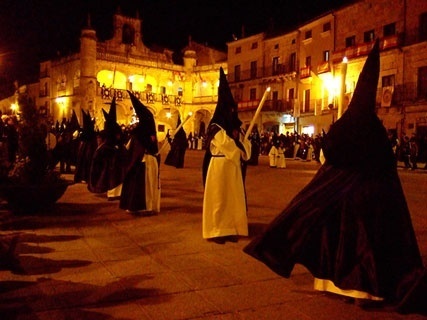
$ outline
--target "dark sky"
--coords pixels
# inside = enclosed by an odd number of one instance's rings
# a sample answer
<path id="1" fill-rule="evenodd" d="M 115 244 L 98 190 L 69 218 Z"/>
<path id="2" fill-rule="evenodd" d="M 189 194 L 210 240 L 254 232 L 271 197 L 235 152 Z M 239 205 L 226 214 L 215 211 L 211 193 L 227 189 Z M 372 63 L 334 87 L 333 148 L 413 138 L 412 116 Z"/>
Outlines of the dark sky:
<path id="1" fill-rule="evenodd" d="M 348 0 L 220 0 L 214 1 L 206 0 L 67 0 L 0 0 L 0 85 L 17 80 L 21 83 L 36 81 L 40 61 L 52 58 L 59 52 L 63 54 L 77 52 L 79 45 L 79 39 L 81 28 L 86 25 L 88 14 L 100 40 L 106 40 L 112 36 L 112 16 L 118 7 L 123 14 L 135 17 L 138 10 L 143 22 L 142 32 L 144 43 L 148 46 L 162 46 L 178 52 L 187 44 L 190 34 L 195 41 L 226 50 L 226 42 L 231 41 L 233 33 L 239 37 L 243 26 L 247 36 L 259 32 L 265 31 L 273 26 L 275 30 L 287 30 L 331 9 L 352 1 Z"/>

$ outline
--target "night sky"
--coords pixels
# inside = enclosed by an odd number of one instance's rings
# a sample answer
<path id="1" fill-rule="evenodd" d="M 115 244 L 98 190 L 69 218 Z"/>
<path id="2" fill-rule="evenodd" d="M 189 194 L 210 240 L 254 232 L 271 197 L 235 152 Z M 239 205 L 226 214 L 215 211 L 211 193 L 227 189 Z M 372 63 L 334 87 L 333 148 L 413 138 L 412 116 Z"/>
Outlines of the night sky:
<path id="1" fill-rule="evenodd" d="M 333 8 L 352 2 L 352 0 L 267 0 L 258 1 L 238 0 L 133 0 L 103 0 L 0 0 L 0 100 L 4 86 L 17 80 L 21 83 L 37 82 L 39 62 L 61 55 L 78 52 L 80 31 L 85 26 L 90 13 L 92 25 L 101 41 L 111 38 L 113 15 L 119 7 L 123 14 L 135 17 L 138 11 L 143 23 L 142 30 L 143 42 L 149 47 L 157 46 L 168 48 L 178 52 L 187 44 L 190 34 L 193 40 L 226 51 L 226 42 L 231 41 L 233 34 L 240 38 L 243 25 L 246 36 L 267 30 L 286 31 Z"/>

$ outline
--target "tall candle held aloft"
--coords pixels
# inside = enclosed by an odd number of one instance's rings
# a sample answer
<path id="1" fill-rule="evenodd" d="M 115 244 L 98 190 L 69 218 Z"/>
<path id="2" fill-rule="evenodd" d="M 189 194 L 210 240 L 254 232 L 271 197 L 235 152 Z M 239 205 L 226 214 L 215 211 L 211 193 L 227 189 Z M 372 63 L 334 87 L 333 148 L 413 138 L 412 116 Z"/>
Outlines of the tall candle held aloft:
<path id="1" fill-rule="evenodd" d="M 270 92 L 271 88 L 269 87 L 267 87 L 259 104 L 253 118 L 252 119 L 247 131 L 246 130 L 245 139 L 249 139 L 248 138 L 255 124 L 257 118 L 261 110 L 269 92 Z"/>

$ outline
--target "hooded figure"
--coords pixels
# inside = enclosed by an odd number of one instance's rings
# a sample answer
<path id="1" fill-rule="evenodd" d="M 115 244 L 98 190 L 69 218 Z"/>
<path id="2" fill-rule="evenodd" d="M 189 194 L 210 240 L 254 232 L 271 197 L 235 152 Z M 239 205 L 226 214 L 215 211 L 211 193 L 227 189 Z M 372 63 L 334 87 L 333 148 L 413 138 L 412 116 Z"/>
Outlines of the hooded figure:
<path id="1" fill-rule="evenodd" d="M 127 146 L 129 154 L 129 162 L 126 168 L 126 173 L 122 188 L 122 192 L 120 200 L 120 208 L 133 213 L 152 214 L 160 212 L 160 196 L 161 192 L 160 188 L 159 171 L 158 147 L 156 127 L 154 116 L 144 104 L 129 91 L 128 92 L 134 109 L 139 120 L 138 124 L 130 131 L 130 140 Z"/>
<path id="2" fill-rule="evenodd" d="M 237 241 L 237 236 L 248 236 L 248 230 L 246 210 L 246 200 L 242 162 L 249 159 L 251 152 L 251 142 L 247 139 L 243 139 L 240 127 L 242 123 L 238 117 L 236 104 L 233 98 L 224 72 L 221 67 L 220 72 L 220 80 L 217 105 L 212 119 L 207 130 L 207 138 L 206 151 L 203 163 L 203 181 L 205 189 L 203 203 L 203 238 L 211 240 L 221 244 L 228 240 Z"/>
<path id="3" fill-rule="evenodd" d="M 103 109 L 102 109 L 105 120 L 103 134 L 105 137 L 103 141 L 97 146 L 92 160 L 88 185 L 88 190 L 94 193 L 100 193 L 109 192 L 108 196 L 109 200 L 113 200 L 119 197 L 121 184 L 123 182 L 125 170 L 125 165 L 127 161 L 127 152 L 124 146 L 123 140 L 122 131 L 116 120 L 116 101 L 114 96 L 108 113 Z"/>
<path id="4" fill-rule="evenodd" d="M 58 131 L 59 135 L 57 137 L 57 142 L 52 152 L 54 158 L 55 166 L 58 161 L 60 164 L 60 173 L 71 173 L 71 166 L 76 164 L 79 142 L 78 135 L 79 137 L 80 126 L 76 114 L 73 109 L 71 119 L 63 122 L 62 130 Z"/>
<path id="5" fill-rule="evenodd" d="M 171 144 L 171 148 L 167 155 L 164 163 L 167 165 L 174 166 L 177 168 L 184 168 L 184 163 L 185 153 L 188 146 L 187 137 L 185 132 L 182 126 L 178 131 L 173 133 Z M 177 128 L 181 125 L 180 115 L 178 113 Z"/>
<path id="6" fill-rule="evenodd" d="M 76 164 L 74 178 L 74 182 L 78 183 L 81 182 L 88 182 L 90 174 L 90 168 L 93 156 L 95 151 L 97 147 L 97 142 L 94 122 L 91 118 L 89 111 L 86 113 L 82 108 L 81 110 L 83 118 L 83 124 L 79 140 L 79 146 L 77 154 Z"/>
<path id="7" fill-rule="evenodd" d="M 305 266 L 315 278 L 315 289 L 332 292 L 366 301 L 376 300 L 381 304 L 396 306 L 400 312 L 417 312 L 426 305 L 426 271 L 423 265 L 406 201 L 397 171 L 396 164 L 386 130 L 375 113 L 376 93 L 380 64 L 378 39 L 365 63 L 349 106 L 341 118 L 332 125 L 324 140 L 324 154 L 326 160 L 312 180 L 269 225 L 264 232 L 256 237 L 244 248 L 244 252 L 261 261 L 279 275 L 288 278 L 297 263 Z"/>

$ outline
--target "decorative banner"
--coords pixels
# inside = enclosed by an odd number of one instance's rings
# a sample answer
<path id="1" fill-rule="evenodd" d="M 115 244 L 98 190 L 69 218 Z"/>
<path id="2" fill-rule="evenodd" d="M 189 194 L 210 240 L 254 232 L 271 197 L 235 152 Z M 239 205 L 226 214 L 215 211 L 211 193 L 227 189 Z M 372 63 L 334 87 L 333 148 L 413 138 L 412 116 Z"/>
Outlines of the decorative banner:
<path id="1" fill-rule="evenodd" d="M 392 97 L 394 89 L 394 87 L 392 86 L 382 87 L 382 92 L 381 107 L 390 107 L 391 105 Z"/>

